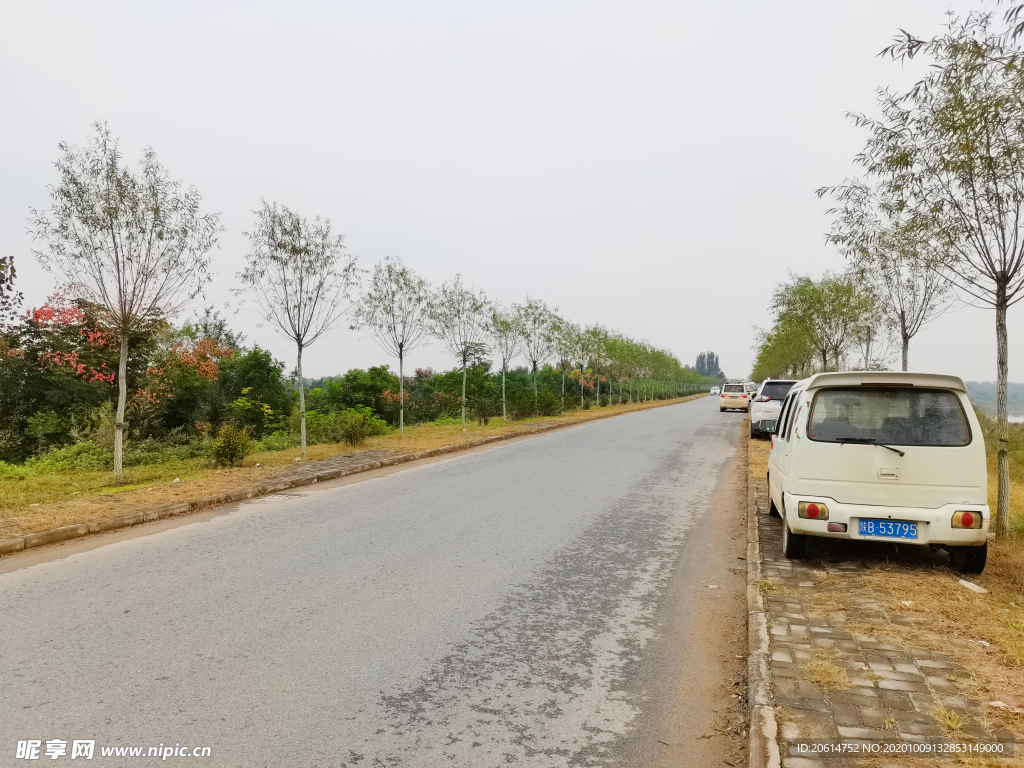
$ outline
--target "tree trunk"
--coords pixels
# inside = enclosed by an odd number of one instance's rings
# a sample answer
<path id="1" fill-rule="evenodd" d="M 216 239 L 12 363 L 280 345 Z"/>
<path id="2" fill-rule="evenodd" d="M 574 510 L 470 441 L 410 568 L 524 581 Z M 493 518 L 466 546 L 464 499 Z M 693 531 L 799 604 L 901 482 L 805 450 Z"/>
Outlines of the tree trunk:
<path id="1" fill-rule="evenodd" d="M 564 411 L 565 404 L 565 371 L 563 367 L 562 374 L 562 381 L 561 402 L 561 406 Z"/>
<path id="2" fill-rule="evenodd" d="M 537 381 L 538 377 L 538 371 L 537 360 L 532 361 L 533 365 L 534 385 L 535 403 L 538 396 L 538 385 Z"/>
<path id="3" fill-rule="evenodd" d="M 580 381 L 581 393 L 581 409 L 583 408 L 584 402 L 584 391 L 583 376 L 581 371 Z"/>
<path id="4" fill-rule="evenodd" d="M 123 447 L 124 425 L 127 396 L 127 382 L 128 338 L 127 334 L 122 332 L 118 372 L 118 397 L 115 421 L 114 446 L 114 481 L 115 485 L 123 484 Z"/>
<path id="5" fill-rule="evenodd" d="M 908 371 L 908 358 L 910 337 L 904 333 L 902 336 L 902 371 Z"/>
<path id="6" fill-rule="evenodd" d="M 306 414 L 304 396 L 304 385 L 302 367 L 302 345 L 298 344 L 297 365 L 298 379 L 300 402 L 300 438 L 301 452 L 303 456 L 306 454 L 307 441 L 306 430 Z"/>
<path id="7" fill-rule="evenodd" d="M 400 347 L 399 351 L 400 377 L 400 437 L 404 437 L 404 364 L 404 357 L 403 352 Z"/>
<path id="8" fill-rule="evenodd" d="M 463 364 L 462 375 L 462 395 L 461 399 L 462 409 L 461 411 L 462 415 L 462 428 L 465 432 L 466 410 L 466 383 L 467 373 L 466 364 L 464 360 Z"/>
<path id="9" fill-rule="evenodd" d="M 505 380 L 506 370 L 504 365 L 502 371 L 502 399 L 503 419 L 503 423 L 507 425 L 506 391 L 505 386 Z"/>
<path id="10" fill-rule="evenodd" d="M 996 318 L 997 352 L 997 473 L 998 479 L 995 532 L 998 537 L 1008 537 L 1010 532 L 1009 521 L 1009 436 L 1007 403 L 1008 347 L 1006 320 L 1007 303 L 1006 294 L 1006 285 L 1003 281 L 997 287 Z"/>
<path id="11" fill-rule="evenodd" d="M 596 384 L 597 384 L 596 391 L 596 396 L 595 407 L 600 408 L 600 379 L 601 378 L 597 377 Z"/>

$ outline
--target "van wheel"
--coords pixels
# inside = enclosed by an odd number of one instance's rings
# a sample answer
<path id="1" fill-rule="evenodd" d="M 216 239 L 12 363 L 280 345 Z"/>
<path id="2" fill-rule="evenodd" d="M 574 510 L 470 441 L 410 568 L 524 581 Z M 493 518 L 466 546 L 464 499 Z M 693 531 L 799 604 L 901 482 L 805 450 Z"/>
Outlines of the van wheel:
<path id="1" fill-rule="evenodd" d="M 951 565 L 956 571 L 966 574 L 979 574 L 983 572 L 987 561 L 987 542 L 981 546 L 952 546 L 948 547 Z"/>
<path id="2" fill-rule="evenodd" d="M 756 440 L 760 439 L 760 435 L 759 431 L 752 427 L 750 429 L 750 440 Z"/>
<path id="3" fill-rule="evenodd" d="M 783 529 L 782 540 L 782 548 L 784 556 L 788 559 L 798 559 L 804 556 L 807 536 L 799 534 L 795 534 L 791 532 L 784 517 L 782 520 Z"/>
<path id="4" fill-rule="evenodd" d="M 724 407 L 720 407 L 720 412 L 725 412 L 726 409 Z"/>

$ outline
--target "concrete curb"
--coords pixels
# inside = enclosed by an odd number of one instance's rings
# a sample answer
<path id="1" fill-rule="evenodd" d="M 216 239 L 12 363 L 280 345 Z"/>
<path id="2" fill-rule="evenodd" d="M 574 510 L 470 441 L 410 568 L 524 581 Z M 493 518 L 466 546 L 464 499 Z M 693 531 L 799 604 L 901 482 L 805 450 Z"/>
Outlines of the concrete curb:
<path id="1" fill-rule="evenodd" d="M 293 479 L 270 480 L 260 485 L 231 492 L 178 503 L 163 505 L 117 517 L 105 518 L 86 523 L 72 525 L 0 540 L 0 556 L 36 547 L 106 531 L 118 529 L 156 520 L 182 515 L 287 489 L 335 479 L 413 461 L 471 449 L 493 443 L 521 437 L 526 437 L 578 425 L 681 403 L 677 402 L 664 402 L 639 410 L 615 414 L 599 415 L 577 421 L 545 425 L 521 431 L 485 437 L 439 448 L 404 454 L 340 469 L 333 469 Z"/>
<path id="2" fill-rule="evenodd" d="M 748 755 L 750 768 L 779 768 L 780 756 L 777 740 L 777 724 L 772 704 L 769 639 L 767 618 L 760 589 L 761 573 L 761 555 L 757 503 L 757 484 L 750 479 L 751 441 L 747 442 L 747 603 L 748 619 L 748 678 L 749 736 Z"/>

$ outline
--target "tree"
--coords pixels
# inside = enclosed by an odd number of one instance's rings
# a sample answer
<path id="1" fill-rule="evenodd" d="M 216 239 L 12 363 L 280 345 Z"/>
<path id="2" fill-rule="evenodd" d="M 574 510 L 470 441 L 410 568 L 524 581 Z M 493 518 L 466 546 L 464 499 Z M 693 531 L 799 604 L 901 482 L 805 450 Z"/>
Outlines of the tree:
<path id="1" fill-rule="evenodd" d="M 15 290 L 14 285 L 16 274 L 13 257 L 0 257 L 0 327 L 14 320 L 17 316 L 17 311 L 23 299 L 22 293 Z"/>
<path id="2" fill-rule="evenodd" d="M 837 198 L 839 205 L 827 212 L 835 217 L 828 238 L 849 259 L 862 282 L 868 285 L 888 328 L 900 338 L 902 349 L 902 371 L 908 370 L 910 340 L 929 322 L 942 313 L 949 303 L 949 282 L 939 271 L 929 267 L 922 245 L 934 239 L 918 226 L 901 221 L 901 209 L 886 204 L 875 191 L 862 181 L 852 180 L 841 186 L 817 190 L 819 198 L 829 193 Z"/>
<path id="3" fill-rule="evenodd" d="M 869 306 L 869 296 L 863 291 L 854 277 L 848 274 L 833 275 L 827 273 L 821 280 L 815 281 L 808 277 L 797 277 L 777 287 L 772 300 L 772 307 L 789 327 L 799 327 L 820 357 L 823 371 L 829 370 L 831 358 L 833 371 L 840 369 L 845 351 L 854 340 L 856 330 Z"/>
<path id="4" fill-rule="evenodd" d="M 973 13 L 964 18 L 951 20 L 945 33 L 929 41 L 914 40 L 911 36 L 886 50 L 896 56 L 927 55 L 934 65 L 909 93 L 899 96 L 883 90 L 879 95 L 880 117 L 854 115 L 855 124 L 868 130 L 868 140 L 857 160 L 888 211 L 893 211 L 906 226 L 929 235 L 922 243 L 916 260 L 943 275 L 969 303 L 994 308 L 997 352 L 997 464 L 998 486 L 995 533 L 1009 535 L 1009 435 L 1007 407 L 1008 345 L 1006 318 L 1008 308 L 1024 297 L 1024 132 L 1024 71 L 1014 33 L 993 32 L 990 15 Z M 1013 24 L 1021 10 L 1014 5 L 1006 19 Z"/>
<path id="5" fill-rule="evenodd" d="M 376 265 L 369 289 L 363 294 L 355 312 L 356 328 L 366 328 L 384 350 L 399 359 L 399 419 L 400 435 L 404 435 L 404 413 L 405 401 L 404 378 L 404 358 L 420 344 L 429 334 L 427 307 L 430 297 L 430 289 L 428 283 L 410 270 L 397 258 L 388 258 Z"/>
<path id="6" fill-rule="evenodd" d="M 249 292 L 255 295 L 260 313 L 281 334 L 296 344 L 300 418 L 300 440 L 302 453 L 306 454 L 306 416 L 302 361 L 303 351 L 335 326 L 350 309 L 351 294 L 358 281 L 356 258 L 346 254 L 343 235 L 333 235 L 330 220 L 317 217 L 311 222 L 290 209 L 263 201 L 262 209 L 255 211 L 256 227 L 248 235 L 251 244 L 246 267 L 238 276 L 244 287 L 237 292 Z"/>
<path id="7" fill-rule="evenodd" d="M 537 379 L 539 367 L 552 354 L 553 342 L 553 322 L 556 316 L 557 308 L 549 309 L 544 302 L 527 296 L 523 304 L 514 305 L 514 311 L 521 329 L 523 344 L 523 351 L 530 365 L 533 375 L 535 400 L 537 395 Z"/>
<path id="8" fill-rule="evenodd" d="M 716 378 L 721 376 L 721 370 L 718 355 L 712 351 L 699 353 L 696 360 L 695 368 L 698 374 L 705 377 Z"/>
<path id="9" fill-rule="evenodd" d="M 502 388 L 501 386 L 503 422 L 507 423 L 507 414 L 505 381 L 509 363 L 518 355 L 524 344 L 525 336 L 520 314 L 513 309 L 509 310 L 497 305 L 493 310 L 490 317 L 489 332 L 493 347 L 501 362 Z"/>
<path id="10" fill-rule="evenodd" d="M 487 322 L 489 303 L 484 293 L 465 288 L 461 283 L 461 276 L 456 276 L 455 280 L 445 283 L 435 295 L 429 313 L 433 334 L 443 341 L 462 369 L 462 426 L 465 430 L 466 400 L 466 372 L 470 362 L 486 354 Z"/>
<path id="11" fill-rule="evenodd" d="M 208 278 L 209 254 L 221 229 L 218 215 L 200 213 L 201 196 L 194 187 L 183 190 L 180 182 L 171 178 L 151 148 L 143 151 L 137 175 L 124 165 L 118 143 L 104 123 L 96 123 L 93 141 L 82 149 L 61 143 L 62 156 L 55 164 L 60 177 L 58 185 L 50 188 L 51 208 L 45 211 L 31 210 L 31 236 L 44 247 L 34 252 L 41 265 L 69 285 L 74 295 L 102 308 L 102 321 L 119 341 L 118 391 L 114 443 L 114 482 L 123 483 L 123 448 L 130 338 L 196 296 Z"/>
<path id="12" fill-rule="evenodd" d="M 572 368 L 574 353 L 577 348 L 578 337 L 581 332 L 578 326 L 556 315 L 552 315 L 549 333 L 551 348 L 558 362 L 562 377 L 561 392 L 561 407 L 565 409 L 565 390 L 566 370 Z"/>
<path id="13" fill-rule="evenodd" d="M 595 384 L 595 406 L 600 408 L 600 394 L 601 372 L 606 371 L 609 363 L 608 346 L 609 331 L 600 325 L 594 325 L 586 329 L 585 334 L 588 360 Z"/>

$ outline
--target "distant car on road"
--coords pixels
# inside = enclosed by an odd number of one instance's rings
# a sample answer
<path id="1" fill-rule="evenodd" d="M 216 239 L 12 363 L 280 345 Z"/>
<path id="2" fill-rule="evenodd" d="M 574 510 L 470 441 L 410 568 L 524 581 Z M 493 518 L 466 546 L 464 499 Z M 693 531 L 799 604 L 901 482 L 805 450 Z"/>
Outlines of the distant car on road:
<path id="1" fill-rule="evenodd" d="M 987 503 L 987 466 L 983 435 L 962 380 L 954 376 L 889 372 L 821 373 L 796 383 L 788 394 L 775 427 L 764 421 L 760 427 L 773 431 L 768 470 L 770 513 L 782 516 L 782 549 L 786 558 L 802 558 L 808 536 L 927 545 L 947 549 L 952 566 L 963 573 L 979 573 L 985 568 L 990 512 Z"/>
<path id="2" fill-rule="evenodd" d="M 759 427 L 760 422 L 767 420 L 772 421 L 777 420 L 781 409 L 782 403 L 789 391 L 796 382 L 795 380 L 767 379 L 761 385 L 751 401 L 750 410 L 750 439 L 759 439 L 766 438 L 770 435 Z"/>
<path id="3" fill-rule="evenodd" d="M 749 406 L 749 395 L 746 390 L 744 384 L 725 384 L 720 395 L 720 413 L 730 409 L 748 410 Z"/>
<path id="4" fill-rule="evenodd" d="M 711 387 L 710 392 L 711 395 L 719 395 L 721 391 L 719 386 Z"/>

